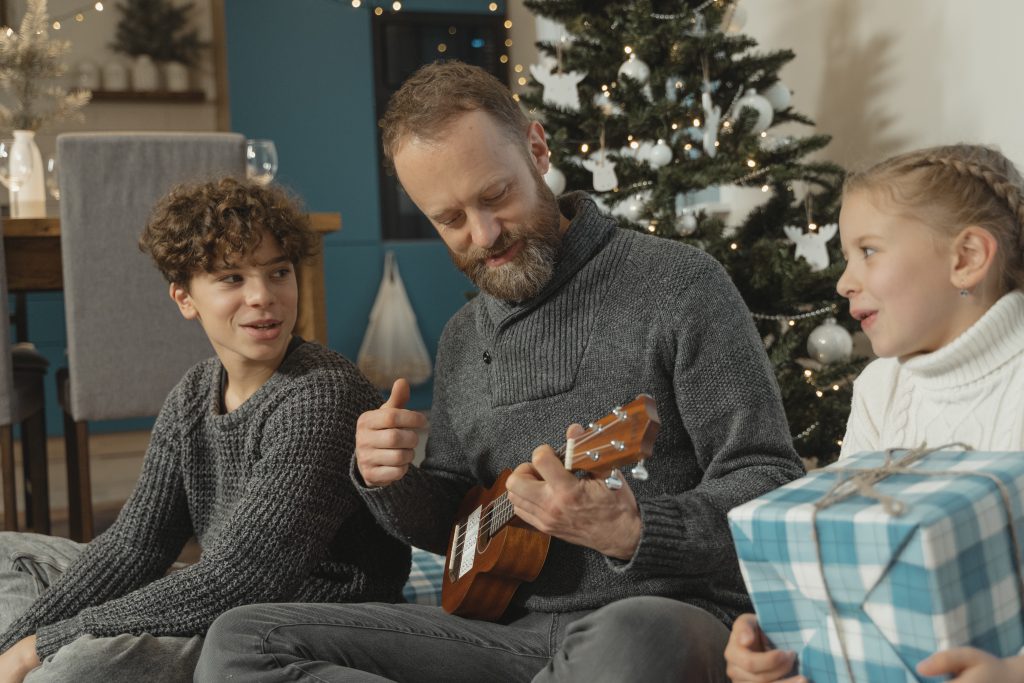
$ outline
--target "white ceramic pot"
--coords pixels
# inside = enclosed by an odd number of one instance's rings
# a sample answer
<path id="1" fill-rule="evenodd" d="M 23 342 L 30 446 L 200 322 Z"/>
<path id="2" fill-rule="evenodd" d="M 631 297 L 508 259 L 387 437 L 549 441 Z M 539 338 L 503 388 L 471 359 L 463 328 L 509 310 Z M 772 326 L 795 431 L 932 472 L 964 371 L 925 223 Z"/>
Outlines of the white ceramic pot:
<path id="1" fill-rule="evenodd" d="M 189 88 L 189 73 L 188 68 L 185 64 L 178 62 L 166 62 L 164 65 L 164 75 L 167 90 L 171 92 L 186 92 Z"/>
<path id="2" fill-rule="evenodd" d="M 149 55 L 138 55 L 135 59 L 132 68 L 132 86 L 133 90 L 141 92 L 149 92 L 159 90 L 159 71 L 156 65 Z"/>
<path id="3" fill-rule="evenodd" d="M 103 89 L 110 91 L 127 91 L 129 86 L 128 77 L 128 72 L 124 64 L 119 61 L 112 61 L 105 64 L 103 68 L 102 77 Z"/>

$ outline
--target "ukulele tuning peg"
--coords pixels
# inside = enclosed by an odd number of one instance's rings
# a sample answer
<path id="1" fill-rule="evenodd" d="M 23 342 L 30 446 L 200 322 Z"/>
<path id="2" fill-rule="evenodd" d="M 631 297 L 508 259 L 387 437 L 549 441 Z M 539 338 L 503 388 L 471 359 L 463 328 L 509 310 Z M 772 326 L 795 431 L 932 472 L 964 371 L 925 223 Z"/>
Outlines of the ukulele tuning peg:
<path id="1" fill-rule="evenodd" d="M 649 477 L 649 473 L 644 464 L 644 460 L 640 459 L 631 469 L 631 473 L 634 478 L 639 481 L 646 481 Z"/>
<path id="2" fill-rule="evenodd" d="M 628 414 L 623 410 L 621 406 L 617 406 L 612 410 L 612 414 L 613 414 L 620 420 L 625 420 L 628 418 Z"/>
<path id="3" fill-rule="evenodd" d="M 618 471 L 613 470 L 604 481 L 605 485 L 609 490 L 616 491 L 622 488 L 623 483 L 619 476 Z"/>

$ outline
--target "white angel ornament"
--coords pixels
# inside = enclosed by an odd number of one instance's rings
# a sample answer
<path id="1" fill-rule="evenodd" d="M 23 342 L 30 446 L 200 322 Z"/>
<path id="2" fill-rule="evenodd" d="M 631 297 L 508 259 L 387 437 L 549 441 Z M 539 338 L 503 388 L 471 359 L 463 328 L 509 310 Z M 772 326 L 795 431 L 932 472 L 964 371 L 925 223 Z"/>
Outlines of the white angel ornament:
<path id="1" fill-rule="evenodd" d="M 593 187 L 595 191 L 602 192 L 612 191 L 617 187 L 618 183 L 615 171 L 615 162 L 609 159 L 603 148 L 589 158 L 582 161 L 582 166 L 587 170 L 593 172 Z"/>
<path id="2" fill-rule="evenodd" d="M 794 226 L 784 226 L 783 230 L 790 241 L 796 244 L 795 258 L 803 257 L 809 264 L 813 272 L 819 272 L 829 267 L 829 258 L 827 246 L 828 241 L 836 235 L 838 227 L 836 223 L 819 226 L 817 231 L 804 232 L 801 228 Z"/>
<path id="3" fill-rule="evenodd" d="M 587 73 L 573 71 L 569 72 L 555 71 L 556 63 L 549 58 L 539 64 L 531 65 L 530 70 L 535 80 L 544 87 L 543 96 L 543 103 L 573 111 L 578 111 L 580 107 L 577 85 L 586 77 Z"/>

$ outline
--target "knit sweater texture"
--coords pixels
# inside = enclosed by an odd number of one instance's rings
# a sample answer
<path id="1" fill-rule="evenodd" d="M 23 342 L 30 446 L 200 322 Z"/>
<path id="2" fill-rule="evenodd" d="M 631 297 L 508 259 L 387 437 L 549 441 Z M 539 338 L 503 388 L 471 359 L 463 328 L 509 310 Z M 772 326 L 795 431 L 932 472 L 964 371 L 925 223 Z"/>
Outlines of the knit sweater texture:
<path id="1" fill-rule="evenodd" d="M 122 634 L 168 636 L 202 635 L 217 616 L 235 606 L 263 602 L 396 601 L 409 571 L 409 549 L 381 530 L 355 491 L 348 475 L 356 420 L 361 413 L 379 406 L 380 395 L 347 359 L 315 343 L 299 343 L 267 382 L 234 411 L 220 414 L 222 365 L 215 357 L 194 366 L 169 394 L 156 421 L 137 485 L 112 526 L 86 546 L 79 558 L 1 637 L 0 650 L 5 650 L 22 638 L 36 633 L 38 654 L 42 659 L 86 633 L 100 637 Z M 166 574 L 188 539 L 195 534 L 203 550 L 197 564 Z"/>
<path id="2" fill-rule="evenodd" d="M 913 357 L 903 362 L 893 358 L 880 358 L 868 365 L 855 382 L 850 417 L 840 457 L 862 451 L 877 451 L 885 448 L 916 447 L 924 443 L 934 448 L 957 440 L 980 450 L 1005 451 L 1024 451 L 1024 292 L 1016 290 L 1001 297 L 978 321 L 950 343 L 934 352 Z"/>
<path id="3" fill-rule="evenodd" d="M 534 448 L 543 443 L 561 445 L 568 424 L 592 422 L 644 392 L 654 397 L 662 425 L 648 464 L 649 480 L 629 482 L 638 500 L 643 529 L 640 544 L 629 562 L 606 557 L 594 550 L 553 539 L 543 571 L 534 582 L 521 585 L 512 605 L 529 611 L 554 612 L 594 609 L 619 599 L 642 595 L 668 596 L 699 606 L 729 624 L 738 612 L 752 609 L 741 578 L 726 518 L 728 510 L 804 474 L 792 444 L 775 379 L 745 304 L 720 265 L 701 250 L 619 228 L 582 192 L 561 198 L 560 211 L 571 219 L 552 279 L 536 297 L 516 305 L 481 293 L 459 311 L 445 327 L 438 351 L 434 399 L 425 463 L 386 488 L 358 488 L 383 524 L 411 544 L 444 554 L 457 506 L 472 485 L 491 485 L 501 471 L 529 460 Z"/>

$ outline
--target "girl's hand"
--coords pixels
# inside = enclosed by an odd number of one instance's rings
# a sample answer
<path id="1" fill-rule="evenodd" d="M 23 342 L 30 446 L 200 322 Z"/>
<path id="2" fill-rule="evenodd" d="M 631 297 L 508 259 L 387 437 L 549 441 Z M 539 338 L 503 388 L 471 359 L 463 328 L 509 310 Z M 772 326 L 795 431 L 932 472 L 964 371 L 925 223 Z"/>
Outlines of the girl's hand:
<path id="1" fill-rule="evenodd" d="M 918 664 L 917 669 L 920 674 L 927 676 L 937 676 L 946 674 L 956 676 L 950 683 L 1024 683 L 1024 656 L 1020 655 L 1001 659 L 976 648 L 965 647 L 946 650 L 932 655 Z"/>
<path id="2" fill-rule="evenodd" d="M 28 673 L 41 664 L 36 653 L 36 635 L 31 635 L 19 641 L 0 656 L 0 683 L 22 683 Z"/>
<path id="3" fill-rule="evenodd" d="M 759 627 L 756 618 L 753 614 L 743 614 L 735 620 L 725 652 L 727 667 L 726 673 L 734 683 L 768 683 L 780 681 L 792 671 L 796 656 L 794 652 L 773 649 Z M 785 679 L 785 683 L 803 683 L 807 680 L 801 676 Z"/>

